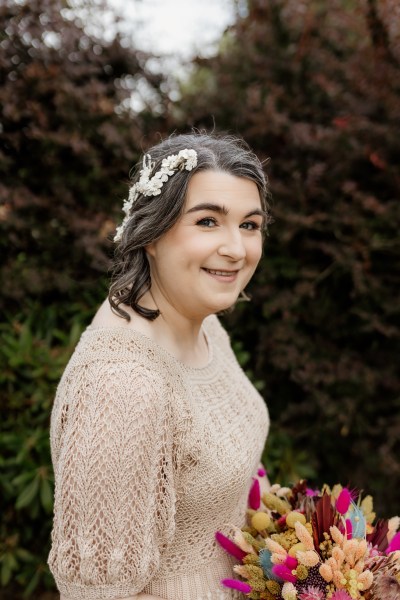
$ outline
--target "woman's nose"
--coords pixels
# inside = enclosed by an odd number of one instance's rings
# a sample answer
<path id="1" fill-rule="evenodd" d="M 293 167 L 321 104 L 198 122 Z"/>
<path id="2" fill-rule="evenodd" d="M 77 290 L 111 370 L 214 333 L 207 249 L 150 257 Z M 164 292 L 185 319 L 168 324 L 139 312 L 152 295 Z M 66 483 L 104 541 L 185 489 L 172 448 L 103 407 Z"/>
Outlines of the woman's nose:
<path id="1" fill-rule="evenodd" d="M 235 260 L 239 260 L 243 259 L 246 255 L 245 247 L 243 241 L 240 231 L 227 234 L 221 242 L 217 252 L 222 256 L 228 256 Z"/>

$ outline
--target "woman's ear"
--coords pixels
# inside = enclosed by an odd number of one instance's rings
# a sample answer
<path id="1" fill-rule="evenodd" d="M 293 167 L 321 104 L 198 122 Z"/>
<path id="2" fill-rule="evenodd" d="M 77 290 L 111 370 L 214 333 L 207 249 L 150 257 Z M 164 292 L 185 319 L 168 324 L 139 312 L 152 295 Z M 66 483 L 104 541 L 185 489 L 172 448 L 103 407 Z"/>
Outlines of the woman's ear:
<path id="1" fill-rule="evenodd" d="M 154 243 L 151 243 L 143 247 L 147 255 L 153 257 L 155 256 L 155 247 Z"/>

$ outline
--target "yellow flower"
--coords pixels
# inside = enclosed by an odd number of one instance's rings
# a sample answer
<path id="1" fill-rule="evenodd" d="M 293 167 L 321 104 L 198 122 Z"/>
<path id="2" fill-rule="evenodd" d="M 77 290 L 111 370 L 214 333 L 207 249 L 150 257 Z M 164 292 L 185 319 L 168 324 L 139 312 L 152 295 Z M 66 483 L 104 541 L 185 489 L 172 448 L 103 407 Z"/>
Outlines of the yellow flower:
<path id="1" fill-rule="evenodd" d="M 366 520 L 368 524 L 372 524 L 376 516 L 375 512 L 373 512 L 373 501 L 372 496 L 368 495 L 362 500 L 361 505 L 361 509 L 363 510 Z"/>
<path id="2" fill-rule="evenodd" d="M 331 496 L 332 500 L 337 500 L 343 488 L 344 487 L 340 484 L 335 484 L 332 489 Z"/>
<path id="3" fill-rule="evenodd" d="M 281 585 L 276 581 L 272 580 L 268 580 L 266 583 L 266 588 L 271 594 L 278 595 L 281 593 Z"/>
<path id="4" fill-rule="evenodd" d="M 248 579 L 249 584 L 252 588 L 252 590 L 257 592 L 261 592 L 265 590 L 266 582 L 264 578 L 258 577 L 253 577 Z"/>
<path id="5" fill-rule="evenodd" d="M 296 571 L 296 575 L 299 580 L 305 580 L 308 576 L 309 573 L 307 568 L 303 565 L 301 565 L 301 564 L 297 566 Z"/>
<path id="6" fill-rule="evenodd" d="M 278 497 L 273 494 L 268 492 L 263 494 L 262 500 L 266 507 L 272 510 L 277 512 L 282 515 L 284 515 L 290 512 L 291 508 L 290 504 L 286 501 Z"/>
<path id="7" fill-rule="evenodd" d="M 243 536 L 244 540 L 250 544 L 256 551 L 260 551 L 261 549 L 265 547 L 265 542 L 263 539 L 259 540 L 254 538 L 252 535 L 247 532 L 242 531 Z"/>
<path id="8" fill-rule="evenodd" d="M 248 553 L 243 559 L 243 563 L 246 564 L 250 564 L 259 565 L 260 563 L 258 555 L 257 555 L 253 553 Z"/>
<path id="9" fill-rule="evenodd" d="M 271 520 L 268 514 L 262 511 L 259 511 L 254 514 L 251 519 L 251 523 L 254 528 L 259 532 L 260 532 L 266 529 L 270 524 Z"/>
<path id="10" fill-rule="evenodd" d="M 305 551 L 306 549 L 306 548 L 303 543 L 300 542 L 295 544 L 289 549 L 288 554 L 293 557 L 296 557 L 296 555 L 298 551 Z"/>
<path id="11" fill-rule="evenodd" d="M 296 522 L 300 522 L 303 525 L 307 524 L 306 523 L 306 517 L 301 513 L 297 511 L 290 511 L 286 516 L 286 523 L 288 527 L 294 528 Z"/>

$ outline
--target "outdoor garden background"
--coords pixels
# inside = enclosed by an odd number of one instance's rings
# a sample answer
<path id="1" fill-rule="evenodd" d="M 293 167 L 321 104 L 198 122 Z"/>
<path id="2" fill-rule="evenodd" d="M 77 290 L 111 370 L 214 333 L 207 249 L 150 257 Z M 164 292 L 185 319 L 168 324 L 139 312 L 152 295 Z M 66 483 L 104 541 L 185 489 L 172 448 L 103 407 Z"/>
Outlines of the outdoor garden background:
<path id="1" fill-rule="evenodd" d="M 195 59 L 177 78 L 159 67 L 152 56 L 136 49 L 121 33 L 111 39 L 86 33 L 85 26 L 68 8 L 68 0 L 0 0 L 0 149 L 1 355 L 0 524 L 1 598 L 53 598 L 54 584 L 46 563 L 50 543 L 53 491 L 48 432 L 49 418 L 57 383 L 81 332 L 106 294 L 114 228 L 119 221 L 130 169 L 138 160 L 142 150 L 172 132 L 186 132 L 192 127 L 241 134 L 263 160 L 271 157 L 266 169 L 271 182 L 274 223 L 266 240 L 263 260 L 249 289 L 253 299 L 222 320 L 231 335 L 239 360 L 269 404 L 272 427 L 264 458 L 271 479 L 287 483 L 306 476 L 314 484 L 341 482 L 373 494 L 382 517 L 400 513 L 399 289 L 400 285 L 400 9 L 397 0 L 252 0 L 236 2 L 237 21 L 223 33 L 215 56 Z M 140 92 L 141 105 L 129 100 Z"/>

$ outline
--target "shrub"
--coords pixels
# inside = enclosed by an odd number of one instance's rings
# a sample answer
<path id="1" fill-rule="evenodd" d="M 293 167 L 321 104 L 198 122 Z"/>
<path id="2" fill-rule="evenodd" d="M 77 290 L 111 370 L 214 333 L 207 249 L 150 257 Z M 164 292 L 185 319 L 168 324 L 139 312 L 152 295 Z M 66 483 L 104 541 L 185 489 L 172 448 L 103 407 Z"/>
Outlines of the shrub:
<path id="1" fill-rule="evenodd" d="M 192 126 L 212 127 L 240 133 L 262 158 L 272 157 L 268 170 L 272 182 L 274 223 L 266 242 L 264 259 L 251 286 L 253 302 L 227 319 L 233 335 L 251 354 L 255 377 L 264 382 L 263 392 L 272 416 L 272 433 L 266 454 L 267 463 L 272 456 L 272 475 L 278 473 L 279 463 L 288 452 L 298 458 L 303 451 L 303 465 L 318 471 L 318 483 L 340 481 L 375 492 L 380 510 L 390 515 L 398 511 L 400 472 L 400 378 L 395 358 L 399 353 L 399 305 L 398 300 L 400 251 L 398 232 L 400 221 L 398 159 L 400 147 L 397 124 L 400 114 L 400 51 L 398 23 L 391 18 L 390 3 L 371 0 L 362 3 L 337 0 L 328 3 L 310 0 L 249 0 L 235 24 L 224 35 L 217 56 L 197 60 L 192 79 L 182 86 L 182 97 L 175 110 L 176 118 L 190 116 Z"/>

